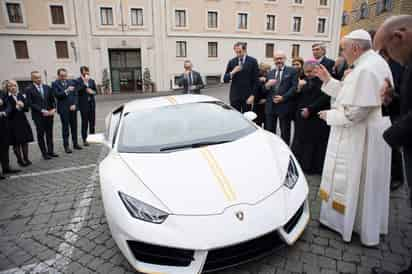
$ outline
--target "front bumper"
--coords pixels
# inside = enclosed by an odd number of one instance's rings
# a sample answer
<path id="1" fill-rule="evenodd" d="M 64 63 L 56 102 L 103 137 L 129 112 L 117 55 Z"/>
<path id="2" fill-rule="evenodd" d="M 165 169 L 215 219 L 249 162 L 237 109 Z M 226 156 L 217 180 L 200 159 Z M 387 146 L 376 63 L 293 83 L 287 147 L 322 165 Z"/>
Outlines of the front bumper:
<path id="1" fill-rule="evenodd" d="M 107 218 L 113 237 L 130 264 L 138 271 L 142 273 L 164 274 L 169 273 L 190 274 L 214 271 L 243 263 L 270 254 L 286 244 L 291 245 L 298 239 L 303 232 L 310 218 L 307 191 L 297 191 L 291 196 L 303 196 L 301 201 L 296 203 L 297 210 L 286 218 L 282 218 L 282 214 L 273 213 L 273 219 L 268 219 L 267 212 L 268 207 L 275 208 L 274 204 L 285 204 L 282 198 L 286 193 L 278 193 L 259 204 L 252 206 L 238 206 L 227 209 L 223 215 L 201 216 L 176 216 L 170 215 L 164 224 L 160 225 L 139 222 L 127 215 L 121 216 L 117 213 L 106 209 Z M 233 218 L 240 209 L 244 212 L 244 221 Z M 292 211 L 280 207 L 279 211 Z M 162 226 L 168 227 L 168 229 L 159 231 Z M 134 224 L 125 222 L 125 220 L 131 220 Z M 196 236 L 190 233 L 196 229 Z M 175 233 L 177 228 L 181 233 Z M 108 213 L 113 212 L 114 216 Z"/>

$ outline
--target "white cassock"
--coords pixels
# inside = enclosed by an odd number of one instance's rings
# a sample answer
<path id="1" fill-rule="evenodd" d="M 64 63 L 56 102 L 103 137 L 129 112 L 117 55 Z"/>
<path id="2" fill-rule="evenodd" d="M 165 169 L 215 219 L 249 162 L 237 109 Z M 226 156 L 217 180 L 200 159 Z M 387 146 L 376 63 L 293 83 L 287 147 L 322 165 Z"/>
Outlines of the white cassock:
<path id="1" fill-rule="evenodd" d="M 327 112 L 326 124 L 331 125 L 331 129 L 320 189 L 320 196 L 322 200 L 320 222 L 341 234 L 344 241 L 351 241 L 352 231 L 357 232 L 360 236 L 362 244 L 370 246 L 379 244 L 380 234 L 387 234 L 388 230 L 391 154 L 391 149 L 383 140 L 382 134 L 391 124 L 389 118 L 382 117 L 380 92 L 386 77 L 393 83 L 391 71 L 386 61 L 373 50 L 369 50 L 355 61 L 353 70 L 342 82 L 332 79 L 322 86 L 322 90 L 327 94 L 336 99 L 331 110 Z"/>

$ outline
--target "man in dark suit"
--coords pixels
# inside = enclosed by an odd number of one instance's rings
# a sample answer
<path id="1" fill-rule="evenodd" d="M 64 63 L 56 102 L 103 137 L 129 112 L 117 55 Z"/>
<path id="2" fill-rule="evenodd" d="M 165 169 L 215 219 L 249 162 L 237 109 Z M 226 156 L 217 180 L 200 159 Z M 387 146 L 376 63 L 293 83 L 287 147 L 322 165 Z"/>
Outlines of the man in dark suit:
<path id="1" fill-rule="evenodd" d="M 265 129 L 274 133 L 276 132 L 277 125 L 277 121 L 279 118 L 282 139 L 289 145 L 291 141 L 291 122 L 293 113 L 297 110 L 293 109 L 293 100 L 297 90 L 298 84 L 298 72 L 292 67 L 285 66 L 286 57 L 285 53 L 279 51 L 274 54 L 275 68 L 268 73 L 268 80 L 265 85 L 267 92 L 265 112 L 266 114 Z"/>
<path id="2" fill-rule="evenodd" d="M 70 130 L 73 144 L 73 148 L 78 150 L 83 149 L 78 145 L 77 136 L 77 117 L 78 101 L 78 97 L 76 89 L 76 82 L 71 80 L 67 80 L 67 70 L 62 68 L 57 70 L 58 79 L 52 83 L 52 88 L 55 96 L 57 100 L 57 110 L 60 116 L 61 120 L 62 128 L 63 142 L 64 148 L 66 153 L 72 153 L 72 151 L 69 147 L 69 142 Z"/>
<path id="3" fill-rule="evenodd" d="M 11 111 L 11 107 L 8 103 L 6 90 L 0 90 L 0 148 L 0 162 L 2 169 L 2 173 L 0 173 L 0 180 L 7 178 L 2 174 L 13 174 L 18 172 L 21 170 L 15 170 L 10 167 L 9 156 L 9 142 L 10 144 L 9 135 L 8 116 Z M 4 86 L 8 85 L 6 80 L 6 82 L 4 82 Z"/>
<path id="4" fill-rule="evenodd" d="M 410 202 L 412 208 L 412 46 L 412 17 L 410 14 L 391 17 L 385 21 L 376 34 L 374 42 L 374 48 L 378 51 L 385 50 L 392 59 L 406 68 L 402 78 L 400 93 L 400 115 L 398 120 L 394 122 L 392 126 L 384 132 L 383 136 L 386 142 L 393 148 L 402 148 L 404 160 L 404 168 L 405 178 L 409 185 L 410 195 Z M 388 88 L 382 95 L 384 102 L 389 103 L 393 98 L 391 90 Z M 373 268 L 372 273 L 376 274 L 391 273 L 379 268 Z M 409 267 L 403 271 L 398 274 L 408 274 L 412 273 L 412 260 Z"/>
<path id="5" fill-rule="evenodd" d="M 89 143 L 87 142 L 88 130 L 91 134 L 95 134 L 96 105 L 95 98 L 97 91 L 96 85 L 94 80 L 90 78 L 89 74 L 89 68 L 86 66 L 82 66 L 80 69 L 81 76 L 77 80 L 77 89 L 79 105 L 80 112 L 81 118 L 81 134 L 83 141 L 84 146 L 89 146 Z"/>
<path id="6" fill-rule="evenodd" d="M 316 43 L 312 45 L 312 53 L 314 58 L 322 65 L 326 67 L 330 74 L 331 73 L 332 74 L 333 73 L 333 69 L 335 65 L 335 61 L 326 57 L 326 47 L 324 44 L 320 43 Z"/>
<path id="7" fill-rule="evenodd" d="M 224 76 L 224 82 L 228 84 L 231 80 L 230 95 L 230 105 L 242 113 L 248 111 L 253 103 L 254 99 L 252 95 L 257 86 L 259 75 L 259 67 L 256 59 L 247 55 L 246 48 L 246 44 L 238 42 L 234 46 L 234 50 L 236 54 L 236 57 L 229 61 Z"/>
<path id="8" fill-rule="evenodd" d="M 42 84 L 42 80 L 40 72 L 34 70 L 31 74 L 32 84 L 27 87 L 25 91 L 31 111 L 33 120 L 36 127 L 38 145 L 42 154 L 43 159 L 49 160 L 53 157 L 59 157 L 55 152 L 54 154 L 53 135 L 53 129 L 54 115 L 56 111 L 56 107 L 55 100 L 52 89 L 47 85 Z"/>
<path id="9" fill-rule="evenodd" d="M 192 68 L 192 64 L 190 60 L 186 60 L 184 63 L 184 73 L 178 78 L 177 83 L 179 87 L 183 87 L 183 93 L 188 94 L 192 93 L 195 94 L 200 94 L 200 90 L 204 88 L 204 86 L 202 78 L 199 72 L 193 70 Z"/>
<path id="10" fill-rule="evenodd" d="M 404 68 L 397 62 L 391 59 L 383 49 L 380 53 L 381 55 L 388 63 L 392 73 L 394 85 L 392 93 L 393 94 L 391 102 L 383 105 L 382 110 L 384 116 L 389 116 L 392 123 L 395 123 L 398 119 L 400 115 L 400 89 L 402 81 L 402 76 L 404 72 Z M 392 151 L 392 157 L 391 180 L 391 190 L 393 191 L 397 189 L 403 185 L 403 175 L 402 156 L 398 148 L 394 148 Z"/>

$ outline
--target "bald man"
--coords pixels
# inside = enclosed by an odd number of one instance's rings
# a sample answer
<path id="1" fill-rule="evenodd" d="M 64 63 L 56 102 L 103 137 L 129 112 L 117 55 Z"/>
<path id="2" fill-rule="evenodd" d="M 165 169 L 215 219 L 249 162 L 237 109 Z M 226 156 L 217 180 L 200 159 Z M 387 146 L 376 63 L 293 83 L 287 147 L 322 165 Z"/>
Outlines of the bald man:
<path id="1" fill-rule="evenodd" d="M 268 73 L 268 80 L 265 85 L 266 90 L 266 104 L 265 111 L 266 117 L 264 126 L 266 130 L 275 133 L 277 128 L 277 119 L 280 122 L 281 136 L 284 141 L 289 146 L 291 142 L 291 124 L 292 116 L 295 112 L 295 105 L 293 101 L 298 87 L 298 73 L 294 68 L 285 65 L 286 59 L 286 54 L 281 51 L 276 51 L 274 54 L 274 60 L 275 68 Z"/>
<path id="2" fill-rule="evenodd" d="M 380 51 L 384 51 L 393 59 L 406 67 L 402 80 L 400 92 L 400 108 L 401 110 L 400 117 L 390 128 L 385 131 L 384 136 L 385 141 L 394 148 L 403 148 L 405 176 L 409 185 L 409 189 L 412 190 L 412 46 L 412 15 L 402 15 L 389 18 L 384 23 L 379 29 L 375 36 L 374 45 L 375 50 Z M 383 93 L 383 100 L 389 102 L 393 99 L 388 87 Z M 391 273 L 379 268 L 374 268 L 371 273 L 379 274 L 387 274 Z M 399 273 L 402 274 L 412 273 L 412 261 L 409 268 Z M 410 195 L 412 207 L 412 192 Z"/>

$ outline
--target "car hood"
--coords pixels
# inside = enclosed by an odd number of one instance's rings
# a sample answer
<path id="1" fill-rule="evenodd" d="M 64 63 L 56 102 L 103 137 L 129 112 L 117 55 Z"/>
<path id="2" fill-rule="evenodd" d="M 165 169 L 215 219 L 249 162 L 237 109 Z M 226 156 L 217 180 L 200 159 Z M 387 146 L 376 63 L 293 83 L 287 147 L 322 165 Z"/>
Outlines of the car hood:
<path id="1" fill-rule="evenodd" d="M 184 150 L 167 153 L 142 154 L 136 153 L 120 153 L 121 157 L 127 165 L 162 203 L 169 208 L 171 214 L 182 215 L 204 215 L 221 214 L 225 209 L 234 205 L 245 204 L 253 205 L 265 199 L 282 186 L 285 177 L 290 155 L 289 148 L 277 137 L 260 129 L 254 133 L 233 142 L 193 149 Z"/>

